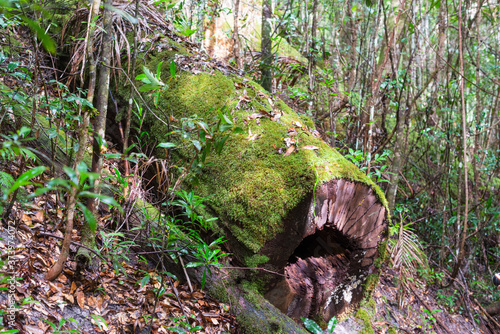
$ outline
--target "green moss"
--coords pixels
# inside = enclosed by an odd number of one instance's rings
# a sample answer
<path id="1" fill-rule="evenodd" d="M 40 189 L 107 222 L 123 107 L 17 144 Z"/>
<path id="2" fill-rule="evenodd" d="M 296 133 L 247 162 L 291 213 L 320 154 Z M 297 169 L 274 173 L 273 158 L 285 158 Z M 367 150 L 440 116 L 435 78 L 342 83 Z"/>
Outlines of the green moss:
<path id="1" fill-rule="evenodd" d="M 268 257 L 264 255 L 254 254 L 254 255 L 246 257 L 245 258 L 245 263 L 247 267 L 252 268 L 258 267 L 261 264 L 263 264 L 269 261 L 269 259 Z"/>
<path id="2" fill-rule="evenodd" d="M 397 333 L 396 329 L 395 329 L 391 327 L 392 328 L 388 328 L 387 333 L 388 334 L 397 334 Z"/>
<path id="3" fill-rule="evenodd" d="M 159 217 L 160 211 L 155 207 L 149 203 L 145 201 L 138 199 L 137 199 L 135 204 L 136 208 L 142 211 L 144 209 L 146 217 L 145 218 L 149 220 L 153 220 Z"/>
<path id="4" fill-rule="evenodd" d="M 376 304 L 374 300 L 373 299 L 369 299 L 363 303 L 356 313 L 355 317 L 359 319 L 363 322 L 364 327 L 362 331 L 359 333 L 364 334 L 373 334 L 375 333 L 372 327 L 372 322 L 376 313 Z"/>
<path id="5" fill-rule="evenodd" d="M 379 281 L 379 275 L 378 273 L 374 273 L 367 276 L 367 277 L 364 284 L 364 288 L 363 290 L 365 295 L 364 296 L 365 299 L 369 298 L 371 295 L 371 294 L 377 285 Z"/>
<path id="6" fill-rule="evenodd" d="M 383 263 L 389 258 L 389 254 L 387 250 L 387 246 L 389 239 L 387 239 L 378 244 L 378 248 L 379 256 L 375 259 L 374 264 L 376 268 L 380 268 L 382 264 Z"/>
<path id="7" fill-rule="evenodd" d="M 192 184 L 200 196 L 210 196 L 210 205 L 227 229 L 251 252 L 257 253 L 266 242 L 282 231 L 282 220 L 295 206 L 312 193 L 315 186 L 337 178 L 342 178 L 363 183 L 372 187 L 383 204 L 388 205 L 381 190 L 354 165 L 320 139 L 313 136 L 307 128 L 297 129 L 299 133 L 296 137 L 299 151 L 288 156 L 278 154 L 274 147 L 286 149 L 284 139 L 288 137 L 288 129 L 294 127 L 295 122 L 312 126 L 311 121 L 298 115 L 280 100 L 276 100 L 275 107 L 283 112 L 279 122 L 262 117 L 259 126 L 255 120 L 247 120 L 248 116 L 260 109 L 271 110 L 268 100 L 256 92 L 264 90 L 256 82 L 246 81 L 246 94 L 253 100 L 249 103 L 240 103 L 240 108 L 234 109 L 244 89 L 235 89 L 234 82 L 241 82 L 242 78 L 232 78 L 217 72 L 214 74 L 202 73 L 194 75 L 183 73 L 170 81 L 170 86 L 160 99 L 160 108 L 168 115 L 172 114 L 178 119 L 195 116 L 210 125 L 216 123 L 220 108 L 227 107 L 235 125 L 243 128 L 246 134 L 232 134 L 220 155 L 213 154 L 207 159 L 207 163 L 199 178 L 199 185 Z M 167 130 L 164 124 L 155 120 L 150 120 L 150 132 L 158 142 L 166 141 Z M 193 153 L 193 149 L 179 149 L 176 154 L 189 160 Z M 299 149 L 307 145 L 315 145 L 319 150 Z M 250 133 L 261 137 L 254 140 L 248 139 Z M 148 67 L 153 68 L 153 60 Z"/>

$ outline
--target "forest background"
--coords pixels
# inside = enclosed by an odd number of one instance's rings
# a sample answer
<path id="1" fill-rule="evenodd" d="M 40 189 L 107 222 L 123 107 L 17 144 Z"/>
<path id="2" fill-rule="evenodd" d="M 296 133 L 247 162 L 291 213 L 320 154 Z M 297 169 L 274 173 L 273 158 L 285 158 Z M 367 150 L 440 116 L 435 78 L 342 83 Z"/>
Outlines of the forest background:
<path id="1" fill-rule="evenodd" d="M 143 111 L 130 97 L 127 113 L 121 115 L 120 129 L 106 127 L 107 109 L 112 109 L 114 97 L 108 95 L 113 82 L 135 78 L 144 85 L 138 91 L 130 84 L 130 94 L 138 98 L 140 92 L 148 96 L 151 108 L 157 107 L 157 93 L 169 87 L 159 77 L 159 67 L 142 72 L 135 65 L 139 45 L 146 40 L 154 40 L 154 23 L 166 19 L 181 42 L 220 62 L 225 70 L 243 73 L 311 119 L 324 140 L 353 163 L 384 190 L 392 213 L 391 244 L 400 244 L 405 254 L 393 254 L 392 262 L 400 276 L 399 288 L 404 290 L 414 277 L 441 288 L 458 280 L 462 285 L 454 290 L 440 290 L 438 300 L 450 310 L 465 313 L 477 322 L 466 305 L 477 299 L 493 317 L 500 312 L 500 294 L 490 283 L 499 266 L 500 160 L 500 63 L 500 5 L 495 1 L 406 0 L 394 1 L 240 1 L 159 1 L 136 10 L 136 3 L 120 2 L 104 4 L 101 14 L 98 0 L 89 4 L 83 1 L 1 2 L 2 52 L 1 58 L 2 88 L 2 220 L 5 225 L 10 216 L 16 217 L 17 208 L 33 200 L 22 192 L 39 195 L 55 192 L 58 201 L 66 192 L 64 222 L 68 224 L 58 260 L 47 275 L 48 280 L 57 277 L 63 269 L 69 250 L 74 216 L 82 218 L 81 243 L 90 249 L 80 248 L 79 254 L 88 260 L 95 245 L 118 240 L 125 235 L 100 234 L 100 219 L 96 219 L 96 200 L 125 210 L 112 213 L 126 216 L 126 201 L 138 183 L 127 178 L 151 152 L 144 144 Z M 49 162 L 58 160 L 58 146 L 62 146 L 71 168 L 65 168 L 59 181 L 50 183 L 37 180 L 44 173 L 57 173 L 55 163 L 48 170 L 40 166 L 27 138 L 41 138 L 36 125 L 38 114 L 44 114 L 48 150 L 43 154 Z M 190 220 L 205 229 L 210 224 L 192 209 L 203 204 L 171 182 L 160 202 L 185 210 Z M 194 267 L 218 263 L 219 251 L 200 238 L 197 250 L 201 257 Z M 89 137 L 92 133 L 94 154 L 91 173 L 81 166 Z M 113 156 L 105 156 L 104 138 L 114 136 L 122 136 Z M 120 189 L 113 197 L 95 192 L 99 184 L 109 182 Z M 122 162 L 116 170 L 108 166 L 112 177 L 103 174 L 103 160 L 121 158 Z M 179 184 L 194 171 L 189 164 L 178 177 Z M 31 113 L 22 123 L 15 117 L 16 109 Z M 191 148 L 202 153 L 207 147 L 192 139 Z M 175 144 L 166 141 L 160 148 L 171 150 Z M 175 77 L 178 65 L 170 65 L 171 76 Z M 227 122 L 225 131 L 240 131 Z M 11 161 L 16 161 L 13 172 L 8 170 Z"/>

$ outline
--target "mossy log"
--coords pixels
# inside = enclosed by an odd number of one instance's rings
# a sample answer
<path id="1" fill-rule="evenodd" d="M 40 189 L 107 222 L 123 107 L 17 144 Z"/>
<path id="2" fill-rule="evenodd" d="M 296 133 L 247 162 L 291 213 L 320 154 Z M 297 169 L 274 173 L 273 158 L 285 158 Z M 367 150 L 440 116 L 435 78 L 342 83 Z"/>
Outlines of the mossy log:
<path id="1" fill-rule="evenodd" d="M 255 274 L 261 281 L 266 298 L 284 313 L 299 321 L 300 316 L 327 320 L 357 307 L 364 296 L 368 296 L 378 281 L 380 263 L 384 256 L 389 218 L 386 199 L 378 186 L 355 166 L 320 138 L 311 120 L 293 111 L 281 100 L 271 96 L 252 80 L 233 75 L 225 75 L 217 70 L 207 73 L 198 68 L 193 73 L 194 59 L 187 71 L 178 71 L 186 66 L 177 63 L 178 72 L 174 78 L 162 78 L 170 85 L 159 98 L 159 109 L 163 110 L 165 121 L 175 119 L 171 125 L 178 126 L 183 118 L 195 118 L 211 125 L 216 124 L 222 109 L 235 125 L 244 129 L 245 134 L 231 134 L 220 154 L 211 154 L 193 181 L 186 180 L 184 186 L 193 189 L 199 195 L 209 197 L 204 215 L 212 215 L 219 218 L 214 229 L 228 239 L 226 246 L 236 262 L 252 267 L 256 265 L 285 275 L 281 276 Z M 143 55 L 139 65 L 153 70 L 163 60 L 162 73 L 169 73 L 170 60 L 189 59 L 190 55 L 176 46 L 161 53 Z M 171 131 L 163 123 L 151 116 L 149 132 L 157 142 L 176 140 L 166 135 Z M 170 152 L 177 159 L 182 157 L 189 165 L 195 150 L 180 138 L 177 142 L 177 149 Z M 174 53 L 185 53 L 181 58 Z"/>

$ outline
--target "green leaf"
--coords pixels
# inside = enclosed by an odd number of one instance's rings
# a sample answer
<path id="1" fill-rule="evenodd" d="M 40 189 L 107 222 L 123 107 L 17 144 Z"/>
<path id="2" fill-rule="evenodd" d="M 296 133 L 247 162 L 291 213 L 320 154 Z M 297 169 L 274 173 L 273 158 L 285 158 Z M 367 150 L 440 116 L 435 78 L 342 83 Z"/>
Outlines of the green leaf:
<path id="1" fill-rule="evenodd" d="M 122 10 L 106 3 L 102 6 L 108 10 L 116 13 L 120 16 L 124 18 L 133 24 L 137 24 L 138 22 L 138 20 L 134 17 Z"/>
<path id="2" fill-rule="evenodd" d="M 184 266 L 187 268 L 194 268 L 199 267 L 205 265 L 203 262 L 190 262 Z"/>
<path id="3" fill-rule="evenodd" d="M 93 234 L 96 232 L 97 226 L 97 221 L 93 214 L 84 204 L 80 203 L 78 203 L 78 205 L 83 213 L 85 218 L 85 219 L 89 225 L 90 229 Z"/>
<path id="4" fill-rule="evenodd" d="M 8 70 L 11 71 L 18 67 L 19 63 L 17 62 L 10 62 L 8 65 Z"/>
<path id="5" fill-rule="evenodd" d="M 146 84 L 138 88 L 140 89 L 137 89 L 141 92 L 148 92 L 152 90 L 153 90 L 157 89 L 162 86 L 160 86 L 155 84 L 150 83 L 152 84 Z"/>
<path id="6" fill-rule="evenodd" d="M 223 115 L 223 117 L 227 124 L 231 124 L 232 126 L 233 122 L 232 121 L 227 115 Z"/>
<path id="7" fill-rule="evenodd" d="M 159 81 L 161 77 L 161 68 L 163 61 L 162 61 L 158 64 L 157 68 L 156 75 L 156 77 Z"/>
<path id="8" fill-rule="evenodd" d="M 157 86 L 163 86 L 163 83 L 158 80 L 151 72 L 149 69 L 144 66 L 143 65 L 143 69 L 144 73 L 151 83 Z"/>
<path id="9" fill-rule="evenodd" d="M 233 129 L 233 133 L 238 134 L 244 134 L 246 133 L 242 127 L 236 127 Z"/>
<path id="10" fill-rule="evenodd" d="M 8 193 L 9 194 L 13 192 L 20 187 L 31 183 L 30 180 L 35 177 L 43 173 L 47 168 L 43 166 L 39 166 L 29 170 L 24 173 L 17 179 L 9 190 Z"/>
<path id="11" fill-rule="evenodd" d="M 232 128 L 234 126 L 231 124 L 221 124 L 219 128 L 219 131 L 224 132 Z"/>
<path id="12" fill-rule="evenodd" d="M 193 140 L 192 142 L 194 146 L 195 146 L 198 151 L 201 151 L 201 143 L 197 140 Z"/>
<path id="13" fill-rule="evenodd" d="M 304 325 L 311 333 L 316 334 L 323 334 L 323 332 L 319 325 L 315 322 L 313 320 L 302 317 L 301 318 L 302 322 L 303 320 Z"/>
<path id="14" fill-rule="evenodd" d="M 176 71 L 175 62 L 172 60 L 170 64 L 170 73 L 172 78 L 175 78 L 176 74 Z"/>
<path id="15" fill-rule="evenodd" d="M 156 146 L 162 148 L 168 148 L 166 149 L 176 147 L 176 144 L 169 142 L 163 142 L 165 143 L 161 143 Z"/>
<path id="16" fill-rule="evenodd" d="M 120 207 L 120 206 L 114 198 L 102 194 L 98 194 L 87 191 L 83 191 L 79 193 L 79 197 L 90 197 L 97 198 L 102 202 L 106 204 L 111 206 Z"/>
<path id="17" fill-rule="evenodd" d="M 104 330 L 108 330 L 108 325 L 105 319 L 101 316 L 93 314 L 90 314 L 90 316 L 94 319 L 96 323 L 99 328 L 99 329 Z"/>
<path id="18" fill-rule="evenodd" d="M 145 286 L 149 281 L 150 280 L 150 276 L 148 273 L 140 282 L 140 286 L 141 288 Z"/>
<path id="19" fill-rule="evenodd" d="M 337 321 L 336 317 L 332 317 L 328 323 L 327 330 L 328 333 L 331 334 L 332 334 L 336 326 L 337 322 Z"/>
<path id="20" fill-rule="evenodd" d="M 39 25 L 38 23 L 30 19 L 23 15 L 19 17 L 30 27 L 31 31 L 32 30 L 36 33 L 37 37 L 42 43 L 42 44 L 47 51 L 53 54 L 56 52 L 56 47 L 55 43 L 45 32 Z"/>
<path id="21" fill-rule="evenodd" d="M 140 74 L 138 75 L 137 75 L 135 79 L 147 84 L 151 82 L 148 80 L 146 75 L 144 74 Z"/>

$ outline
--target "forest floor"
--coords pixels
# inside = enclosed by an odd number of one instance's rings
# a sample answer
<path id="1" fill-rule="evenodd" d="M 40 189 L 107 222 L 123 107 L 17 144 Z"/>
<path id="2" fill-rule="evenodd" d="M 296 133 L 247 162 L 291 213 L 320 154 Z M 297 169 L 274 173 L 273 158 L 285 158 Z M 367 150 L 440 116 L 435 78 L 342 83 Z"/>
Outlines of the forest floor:
<path id="1" fill-rule="evenodd" d="M 0 310 L 8 311 L 8 299 L 13 297 L 17 305 L 15 327 L 22 333 L 38 334 L 60 332 L 72 329 L 82 333 L 146 333 L 150 325 L 153 333 L 207 333 L 238 332 L 235 317 L 228 312 L 229 306 L 215 300 L 198 287 L 191 292 L 189 286 L 159 273 L 132 254 L 125 254 L 131 261 L 123 261 L 118 265 L 112 263 L 111 249 L 104 249 L 102 240 L 98 239 L 103 258 L 98 271 L 78 273 L 71 255 L 62 274 L 52 283 L 44 278 L 46 272 L 59 257 L 64 213 L 63 204 L 52 194 L 47 194 L 30 203 L 15 203 L 11 216 L 15 222 L 7 226 L 3 225 L 0 231 L 0 248 L 2 260 L 12 261 L 14 271 L 5 270 L 1 272 L 19 280 L 14 290 L 9 290 L 11 285 L 9 280 L 0 281 Z M 460 313 L 451 313 L 436 301 L 436 289 L 426 289 L 413 283 L 401 299 L 398 293 L 396 272 L 385 266 L 379 284 L 372 295 L 371 311 L 365 307 L 354 316 L 338 324 L 335 333 L 387 333 L 391 327 L 402 333 L 486 333 Z M 75 254 L 80 236 L 76 228 L 73 233 L 72 255 Z M 99 218 L 101 229 L 111 218 L 109 214 Z M 16 169 L 15 165 L 10 165 L 9 169 Z M 157 299 L 159 288 L 162 295 Z"/>

